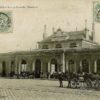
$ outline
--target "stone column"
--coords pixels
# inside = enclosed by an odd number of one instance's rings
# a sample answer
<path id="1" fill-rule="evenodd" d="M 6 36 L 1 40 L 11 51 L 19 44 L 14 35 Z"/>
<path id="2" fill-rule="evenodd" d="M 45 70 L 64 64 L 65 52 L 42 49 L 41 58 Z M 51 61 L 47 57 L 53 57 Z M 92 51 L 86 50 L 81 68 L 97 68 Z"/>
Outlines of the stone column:
<path id="1" fill-rule="evenodd" d="M 80 67 L 79 65 L 80 68 L 81 73 L 82 71 L 82 61 L 80 61 Z"/>
<path id="2" fill-rule="evenodd" d="M 2 62 L 0 62 L 0 75 L 2 72 Z"/>
<path id="3" fill-rule="evenodd" d="M 68 71 L 68 59 L 66 62 L 66 71 Z"/>
<path id="4" fill-rule="evenodd" d="M 65 72 L 65 53 L 63 51 L 62 60 L 62 71 Z"/>
<path id="5" fill-rule="evenodd" d="M 41 61 L 41 72 L 43 72 L 43 61 Z"/>
<path id="6" fill-rule="evenodd" d="M 74 67 L 75 65 L 74 70 L 75 74 L 77 71 L 77 70 L 76 66 L 77 68 L 76 64 L 76 60 L 74 60 Z"/>
<path id="7" fill-rule="evenodd" d="M 9 61 L 8 64 L 8 73 L 12 72 L 11 71 L 11 61 Z"/>
<path id="8" fill-rule="evenodd" d="M 91 70 L 90 61 L 88 61 L 89 65 L 89 73 L 91 73 Z"/>
<path id="9" fill-rule="evenodd" d="M 33 61 L 32 66 L 32 71 L 35 71 L 35 61 Z"/>
<path id="10" fill-rule="evenodd" d="M 48 72 L 49 74 L 48 79 L 50 79 L 51 69 L 51 64 L 49 60 L 48 62 Z"/>
<path id="11" fill-rule="evenodd" d="M 8 61 L 6 63 L 6 76 L 9 76 L 9 74 L 11 71 L 11 63 L 12 62 Z"/>
<path id="12" fill-rule="evenodd" d="M 15 60 L 15 67 L 14 65 L 15 69 L 14 67 L 14 72 L 17 73 L 17 62 Z"/>
<path id="13" fill-rule="evenodd" d="M 94 64 L 94 71 L 96 74 L 97 70 L 97 61 L 95 61 Z"/>
<path id="14" fill-rule="evenodd" d="M 20 75 L 21 69 L 21 63 L 19 61 L 18 66 L 18 72 Z"/>
<path id="15" fill-rule="evenodd" d="M 31 72 L 32 66 L 31 68 L 32 64 L 30 59 L 28 59 L 27 62 L 26 66 L 25 64 L 26 70 L 26 71 Z"/>
<path id="16" fill-rule="evenodd" d="M 50 66 L 51 68 L 50 64 L 50 60 L 48 63 L 48 71 L 50 74 Z"/>

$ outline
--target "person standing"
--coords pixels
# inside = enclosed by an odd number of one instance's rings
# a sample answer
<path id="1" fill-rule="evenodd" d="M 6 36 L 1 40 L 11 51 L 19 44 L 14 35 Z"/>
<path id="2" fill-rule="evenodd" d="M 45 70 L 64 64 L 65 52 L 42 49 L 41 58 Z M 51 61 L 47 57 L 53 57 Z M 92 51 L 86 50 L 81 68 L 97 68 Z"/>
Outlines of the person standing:
<path id="1" fill-rule="evenodd" d="M 71 83 L 72 73 L 68 72 L 68 77 L 67 75 L 68 81 L 68 86 L 66 87 L 71 88 Z"/>
<path id="2" fill-rule="evenodd" d="M 63 75 L 60 71 L 58 77 L 60 86 L 58 87 L 63 87 Z"/>

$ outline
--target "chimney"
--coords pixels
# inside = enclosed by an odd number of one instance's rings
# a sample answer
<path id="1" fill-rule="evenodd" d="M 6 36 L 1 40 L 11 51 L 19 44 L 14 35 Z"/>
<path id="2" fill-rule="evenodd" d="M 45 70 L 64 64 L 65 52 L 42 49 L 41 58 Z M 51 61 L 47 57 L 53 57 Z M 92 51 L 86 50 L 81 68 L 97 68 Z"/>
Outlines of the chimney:
<path id="1" fill-rule="evenodd" d="M 43 41 L 46 37 L 46 23 L 44 26 L 43 38 Z"/>
<path id="2" fill-rule="evenodd" d="M 89 36 L 87 26 L 87 20 L 85 20 L 85 27 L 84 31 L 85 29 L 86 40 L 89 40 Z"/>
<path id="3" fill-rule="evenodd" d="M 96 24 L 92 23 L 92 40 L 95 41 L 95 25 Z"/>

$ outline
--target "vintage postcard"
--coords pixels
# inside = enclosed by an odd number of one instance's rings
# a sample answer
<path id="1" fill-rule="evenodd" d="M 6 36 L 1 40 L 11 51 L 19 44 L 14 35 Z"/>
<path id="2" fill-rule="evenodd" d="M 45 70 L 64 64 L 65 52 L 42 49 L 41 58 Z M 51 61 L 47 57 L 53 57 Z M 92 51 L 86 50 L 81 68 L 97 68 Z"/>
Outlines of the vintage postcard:
<path id="1" fill-rule="evenodd" d="M 81 100 L 100 100 L 100 0 L 0 0 L 0 100 Z"/>

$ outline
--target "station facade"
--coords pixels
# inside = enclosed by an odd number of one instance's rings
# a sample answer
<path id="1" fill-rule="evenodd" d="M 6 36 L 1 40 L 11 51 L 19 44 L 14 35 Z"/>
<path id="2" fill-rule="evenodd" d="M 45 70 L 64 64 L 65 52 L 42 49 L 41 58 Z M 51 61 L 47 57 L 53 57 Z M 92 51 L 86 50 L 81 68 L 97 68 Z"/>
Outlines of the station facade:
<path id="1" fill-rule="evenodd" d="M 54 30 L 52 35 L 48 37 L 44 37 L 44 38 L 42 41 L 38 42 L 38 49 L 35 49 L 31 51 L 25 51 L 5 53 L 0 54 L 0 72 L 1 76 L 8 76 L 9 73 L 13 71 L 13 72 L 21 74 L 19 73 L 26 71 L 31 72 L 35 71 L 37 73 L 43 73 L 43 75 L 45 78 L 48 72 L 51 74 L 61 72 L 68 72 L 68 71 L 77 73 L 81 72 L 96 73 L 100 74 L 100 46 L 98 43 L 94 42 L 95 34 L 95 32 L 94 31 L 90 31 L 86 28 L 80 31 L 75 30 L 77 31 L 66 32 L 62 31 L 60 28 L 55 31 Z M 35 77 L 40 77 L 40 74 L 37 74 L 39 75 Z"/>

